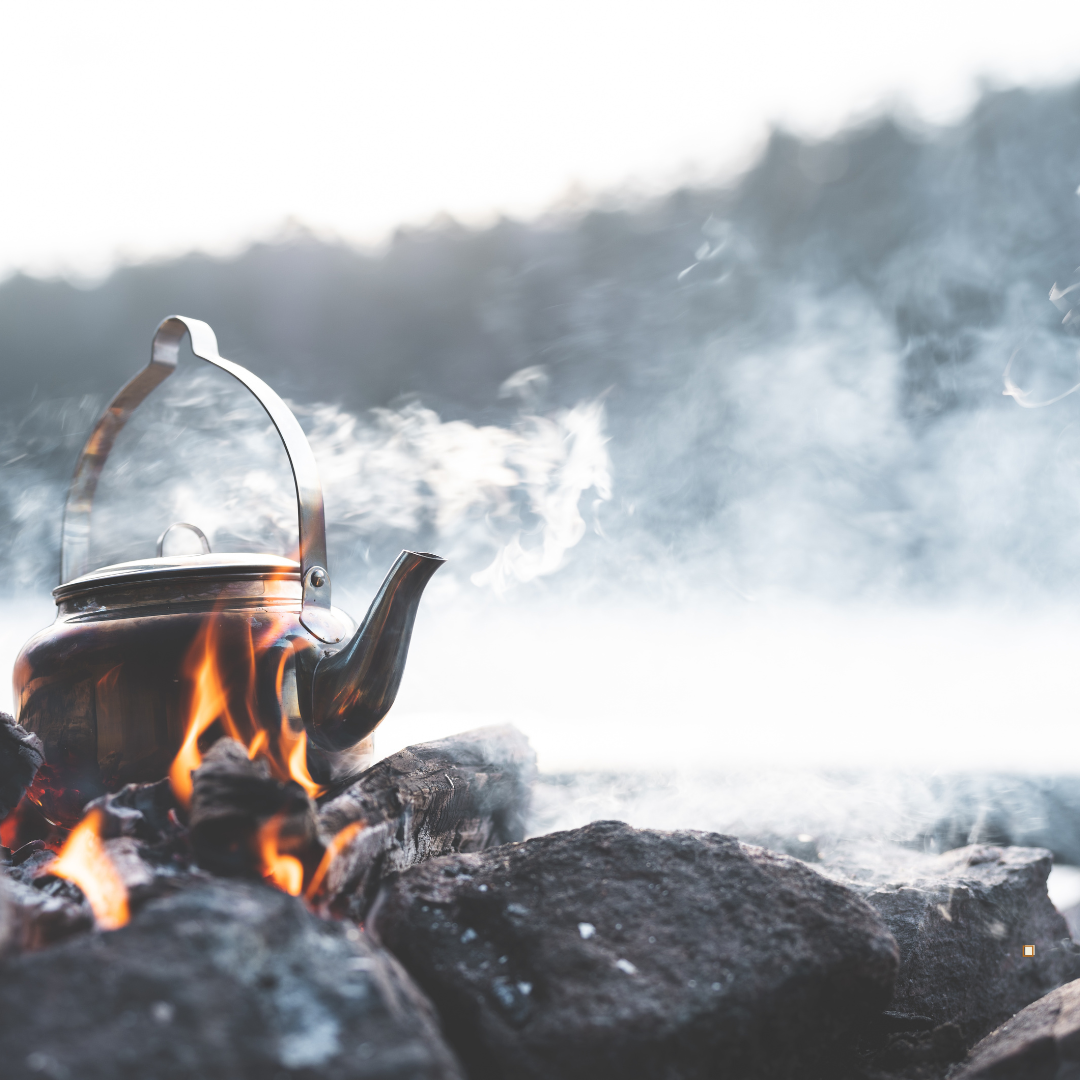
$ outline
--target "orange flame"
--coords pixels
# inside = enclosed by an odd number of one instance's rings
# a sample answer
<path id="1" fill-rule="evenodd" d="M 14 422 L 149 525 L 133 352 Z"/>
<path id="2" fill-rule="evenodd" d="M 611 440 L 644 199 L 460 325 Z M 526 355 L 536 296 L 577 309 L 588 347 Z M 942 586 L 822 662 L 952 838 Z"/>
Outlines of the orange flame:
<path id="1" fill-rule="evenodd" d="M 193 643 L 185 660 L 185 671 L 194 683 L 194 696 L 185 737 L 169 771 L 171 786 L 178 801 L 186 808 L 190 806 L 192 791 L 191 772 L 201 764 L 202 756 L 197 740 L 213 722 L 226 714 L 228 697 L 217 660 L 218 644 L 218 630 L 216 621 L 212 618 L 206 622 Z"/>
<path id="2" fill-rule="evenodd" d="M 264 877 L 270 880 L 279 888 L 293 896 L 299 896 L 303 885 L 304 870 L 300 860 L 293 856 L 280 852 L 279 842 L 282 819 L 281 815 L 276 815 L 259 828 L 257 839 Z"/>
<path id="3" fill-rule="evenodd" d="M 100 838 L 104 814 L 95 808 L 73 829 L 58 858 L 42 868 L 41 873 L 65 878 L 77 885 L 84 894 L 92 909 L 98 926 L 105 930 L 116 929 L 126 924 L 130 919 L 127 889 Z"/>
<path id="4" fill-rule="evenodd" d="M 256 645 L 249 625 L 244 642 L 226 644 L 221 639 L 220 622 L 211 616 L 197 635 L 185 659 L 184 674 L 194 690 L 184 739 L 169 772 L 172 788 L 181 806 L 190 807 L 192 791 L 191 773 L 202 763 L 198 740 L 215 721 L 220 721 L 227 734 L 247 747 L 250 758 L 263 757 L 268 761 L 272 775 L 283 781 L 291 779 L 300 784 L 311 798 L 316 798 L 327 789 L 313 781 L 307 766 L 307 736 L 305 731 L 295 732 L 283 709 L 277 739 L 260 724 L 257 705 L 256 678 L 258 655 L 277 639 L 279 628 L 272 624 Z M 276 674 L 277 701 L 281 702 L 283 683 L 289 652 L 282 650 Z"/>
<path id="5" fill-rule="evenodd" d="M 354 836 L 366 826 L 364 822 L 357 821 L 347 825 L 336 834 L 328 845 L 305 893 L 305 897 L 309 902 L 315 898 L 333 861 Z"/>

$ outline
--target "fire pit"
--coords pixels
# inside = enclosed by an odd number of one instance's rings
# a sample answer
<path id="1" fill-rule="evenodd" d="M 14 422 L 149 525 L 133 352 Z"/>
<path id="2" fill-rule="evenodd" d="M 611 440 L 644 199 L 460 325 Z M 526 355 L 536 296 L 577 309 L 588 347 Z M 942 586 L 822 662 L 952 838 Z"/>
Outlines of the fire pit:
<path id="1" fill-rule="evenodd" d="M 855 1080 L 942 1077 L 976 1040 L 1025 1003 L 1080 974 L 1080 953 L 1046 896 L 1047 851 L 974 847 L 931 860 L 903 850 L 825 853 L 799 839 L 805 861 L 713 833 L 641 831 L 613 821 L 525 840 L 536 756 L 513 727 L 486 728 L 405 750 L 373 764 L 371 734 L 395 701 L 422 589 L 443 560 L 426 552 L 402 552 L 359 626 L 332 604 L 321 493 L 312 452 L 291 411 L 259 378 L 220 357 L 209 326 L 175 316 L 159 325 L 149 365 L 121 390 L 99 421 L 80 458 L 65 509 L 57 621 L 25 645 L 14 672 L 19 721 L 0 714 L 0 1051 L 5 1078 L 395 1078 L 701 1080 L 714 1077 Z M 287 447 L 298 496 L 299 558 L 213 551 L 198 526 L 177 521 L 163 531 L 155 557 L 92 570 L 88 565 L 90 514 L 97 481 L 117 434 L 135 407 L 174 369 L 184 334 L 198 356 L 237 377 L 263 405 Z M 200 554 L 165 556 L 166 534 L 183 527 L 200 541 Z"/>

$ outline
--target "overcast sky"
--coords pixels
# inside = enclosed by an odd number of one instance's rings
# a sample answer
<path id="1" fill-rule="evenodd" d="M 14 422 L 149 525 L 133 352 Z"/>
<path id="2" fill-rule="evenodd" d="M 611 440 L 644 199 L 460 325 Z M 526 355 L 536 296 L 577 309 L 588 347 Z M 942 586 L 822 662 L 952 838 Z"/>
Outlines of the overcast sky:
<path id="1" fill-rule="evenodd" d="M 971 103 L 981 76 L 1003 85 L 1051 83 L 1080 75 L 1080 11 L 1074 3 L 908 1 L 904 4 L 840 0 L 758 3 L 614 0 L 327 2 L 54 2 L 33 4 L 0 0 L 0 271 L 99 273 L 116 262 L 198 249 L 224 252 L 273 233 L 291 216 L 320 231 L 364 242 L 378 241 L 398 222 L 422 222 L 443 211 L 473 222 L 497 213 L 532 214 L 574 190 L 655 189 L 679 178 L 713 176 L 747 161 L 774 120 L 819 135 L 890 102 L 903 101 L 929 122 L 953 119 Z"/>

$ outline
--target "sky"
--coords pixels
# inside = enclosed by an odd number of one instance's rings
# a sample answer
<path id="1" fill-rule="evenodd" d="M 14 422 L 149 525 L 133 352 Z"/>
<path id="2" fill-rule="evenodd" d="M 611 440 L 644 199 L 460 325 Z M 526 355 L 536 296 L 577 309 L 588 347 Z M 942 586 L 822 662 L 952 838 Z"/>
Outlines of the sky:
<path id="1" fill-rule="evenodd" d="M 280 232 L 291 219 L 328 236 L 375 245 L 401 223 L 423 224 L 442 212 L 478 224 L 500 213 L 531 215 L 599 194 L 637 194 L 728 175 L 750 160 L 773 122 L 819 136 L 890 105 L 929 123 L 948 122 L 970 106 L 982 79 L 996 85 L 1054 83 L 1080 75 L 1075 4 L 912 1 L 903 5 L 828 0 L 756 4 L 693 0 L 547 0 L 543 3 L 411 0 L 397 3 L 155 2 L 107 0 L 29 4 L 0 0 L 0 278 L 14 271 L 94 277 L 121 263 L 197 250 L 225 253 Z"/>

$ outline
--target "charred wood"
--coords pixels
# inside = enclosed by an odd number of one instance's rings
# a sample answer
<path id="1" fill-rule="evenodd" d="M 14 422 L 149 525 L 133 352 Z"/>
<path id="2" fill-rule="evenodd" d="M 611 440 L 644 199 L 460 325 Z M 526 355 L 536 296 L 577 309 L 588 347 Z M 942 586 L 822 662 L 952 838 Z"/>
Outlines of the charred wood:
<path id="1" fill-rule="evenodd" d="M 69 890 L 50 891 L 36 888 L 0 870 L 0 955 L 37 949 L 91 929 L 94 924 L 92 912 L 80 894 L 73 895 Z"/>
<path id="2" fill-rule="evenodd" d="M 297 855 L 304 863 L 317 862 L 321 854 L 314 805 L 300 786 L 292 782 L 283 783 L 272 778 L 265 760 L 250 760 L 246 749 L 233 739 L 218 739 L 207 753 L 200 768 L 193 773 L 193 792 L 189 823 L 191 849 L 200 867 L 223 876 L 260 876 L 259 832 L 273 821 L 278 849 Z"/>
<path id="3" fill-rule="evenodd" d="M 453 852 L 472 852 L 523 839 L 531 789 L 536 773 L 536 757 L 525 736 L 510 725 L 479 729 L 429 743 L 411 746 L 377 763 L 346 790 L 323 804 L 318 816 L 319 828 L 334 857 L 327 872 L 324 902 L 337 913 L 362 921 L 385 873 Z"/>
<path id="4" fill-rule="evenodd" d="M 44 761 L 44 749 L 39 738 L 16 722 L 10 715 L 0 712 L 0 820 L 8 816 L 19 803 Z"/>
<path id="5" fill-rule="evenodd" d="M 167 778 L 151 783 L 129 784 L 116 791 L 89 802 L 84 811 L 101 810 L 104 828 L 103 835 L 108 838 L 131 836 L 151 843 L 160 842 L 175 834 L 180 827 L 174 813 L 177 807 L 169 780 Z"/>

